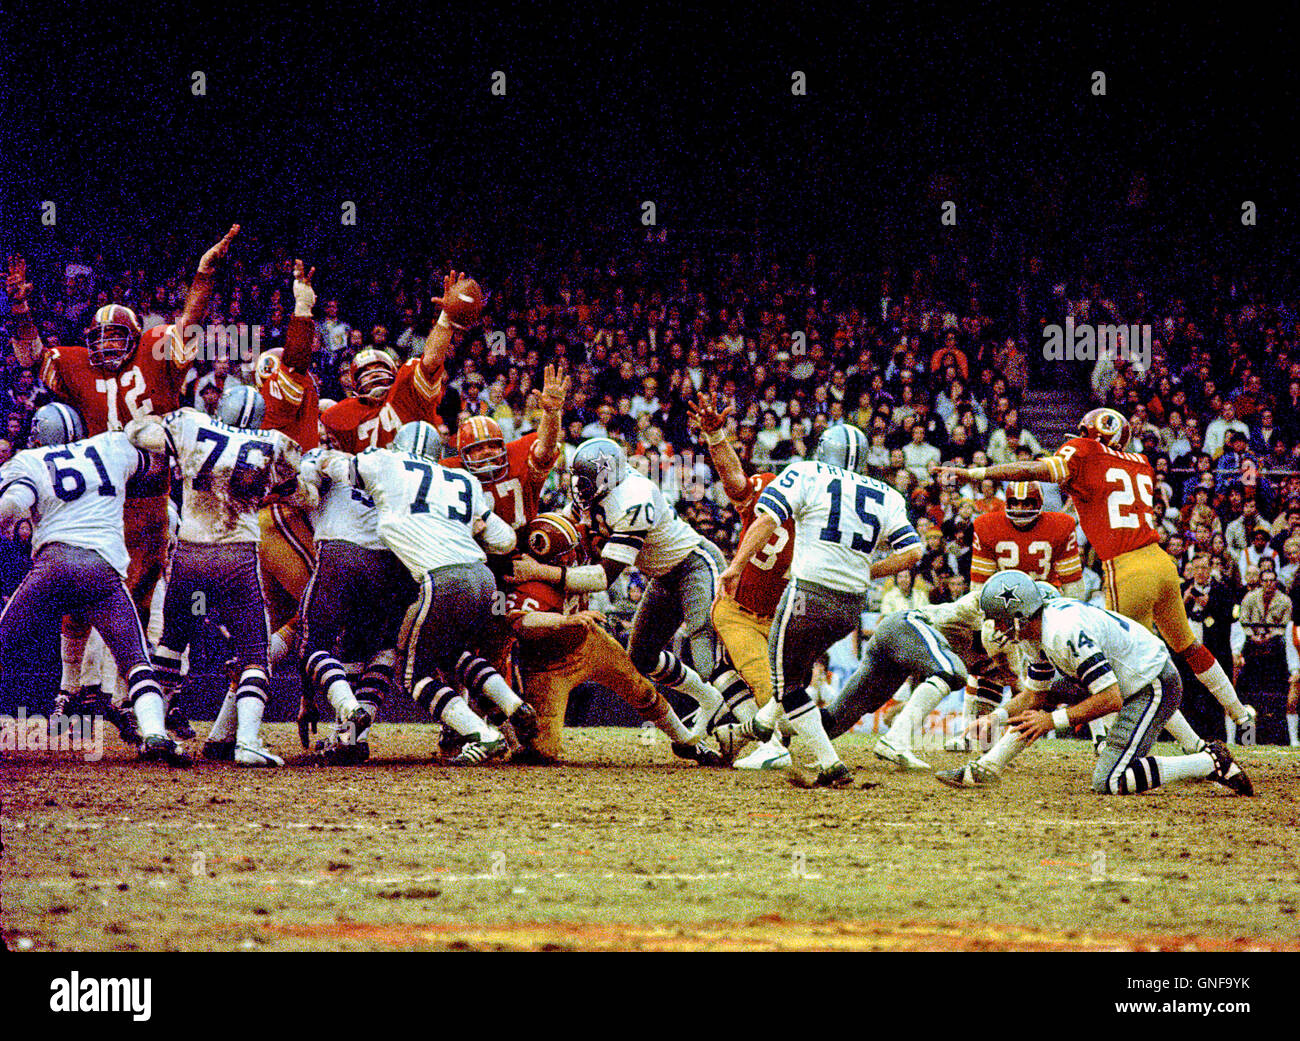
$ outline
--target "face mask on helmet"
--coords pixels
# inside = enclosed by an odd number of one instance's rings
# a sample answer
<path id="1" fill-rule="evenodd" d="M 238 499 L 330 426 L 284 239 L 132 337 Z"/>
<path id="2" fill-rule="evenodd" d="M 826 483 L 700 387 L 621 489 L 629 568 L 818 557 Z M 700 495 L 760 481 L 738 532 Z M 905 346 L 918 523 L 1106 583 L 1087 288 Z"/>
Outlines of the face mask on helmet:
<path id="1" fill-rule="evenodd" d="M 494 421 L 484 417 L 473 417 L 462 426 L 458 434 L 458 446 L 465 469 L 486 483 L 494 483 L 506 477 L 509 467 L 508 452 L 499 427 Z"/>
<path id="2" fill-rule="evenodd" d="M 355 388 L 358 396 L 372 401 L 376 401 L 384 399 L 394 382 L 394 375 L 390 369 L 381 363 L 373 363 L 359 370 L 354 380 Z"/>
<path id="3" fill-rule="evenodd" d="M 138 335 L 129 325 L 113 323 L 95 325 L 88 331 L 86 339 L 88 355 L 92 365 L 115 372 L 120 370 L 134 354 L 138 341 Z"/>
<path id="4" fill-rule="evenodd" d="M 1033 526 L 1041 515 L 1043 504 L 1042 491 L 1036 482 L 1018 482 L 1008 487 L 1006 501 L 1006 514 L 1009 521 L 1018 529 L 1027 529 Z"/>

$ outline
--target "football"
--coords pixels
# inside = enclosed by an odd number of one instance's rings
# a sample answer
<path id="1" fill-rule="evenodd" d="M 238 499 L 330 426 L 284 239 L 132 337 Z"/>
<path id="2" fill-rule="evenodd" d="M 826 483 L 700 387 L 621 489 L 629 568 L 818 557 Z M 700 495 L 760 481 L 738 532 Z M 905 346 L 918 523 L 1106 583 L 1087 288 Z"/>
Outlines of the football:
<path id="1" fill-rule="evenodd" d="M 484 305 L 484 297 L 479 285 L 474 279 L 462 279 L 453 285 L 444 297 L 444 311 L 453 327 L 464 330 L 479 321 Z"/>

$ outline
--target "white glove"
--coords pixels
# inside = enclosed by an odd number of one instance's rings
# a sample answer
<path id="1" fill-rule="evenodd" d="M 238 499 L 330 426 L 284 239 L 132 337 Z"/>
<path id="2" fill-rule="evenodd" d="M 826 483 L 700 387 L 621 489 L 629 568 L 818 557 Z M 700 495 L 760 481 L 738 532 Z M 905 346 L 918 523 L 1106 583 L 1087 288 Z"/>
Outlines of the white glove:
<path id="1" fill-rule="evenodd" d="M 313 308 L 316 301 L 316 293 L 312 286 L 303 281 L 295 279 L 293 283 L 293 293 L 295 302 L 294 315 L 298 317 L 311 317 Z"/>

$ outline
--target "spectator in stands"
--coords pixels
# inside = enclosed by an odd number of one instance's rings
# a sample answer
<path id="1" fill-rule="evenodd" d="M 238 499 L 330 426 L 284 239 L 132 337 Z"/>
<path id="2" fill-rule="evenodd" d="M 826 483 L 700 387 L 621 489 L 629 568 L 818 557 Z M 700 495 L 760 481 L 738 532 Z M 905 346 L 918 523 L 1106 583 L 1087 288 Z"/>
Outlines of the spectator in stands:
<path id="1" fill-rule="evenodd" d="M 1204 441 L 1204 449 L 1215 460 L 1224 449 L 1229 431 L 1236 430 L 1249 439 L 1249 428 L 1237 418 L 1233 405 L 1229 402 L 1223 402 L 1219 409 L 1218 416 L 1206 426 Z"/>

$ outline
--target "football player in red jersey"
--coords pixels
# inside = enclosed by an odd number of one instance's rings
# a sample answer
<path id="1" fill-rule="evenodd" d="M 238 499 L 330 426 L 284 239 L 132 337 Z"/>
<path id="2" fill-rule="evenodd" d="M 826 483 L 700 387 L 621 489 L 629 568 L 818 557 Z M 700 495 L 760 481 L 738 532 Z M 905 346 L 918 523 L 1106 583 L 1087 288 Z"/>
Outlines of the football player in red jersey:
<path id="1" fill-rule="evenodd" d="M 1012 482 L 1006 487 L 1006 510 L 993 510 L 975 517 L 970 581 L 972 590 L 977 589 L 998 570 L 1020 569 L 1036 580 L 1048 581 L 1068 596 L 1078 599 L 1082 597 L 1082 568 L 1077 545 L 1075 519 L 1066 513 L 1043 510 L 1043 493 L 1037 481 Z"/>
<path id="2" fill-rule="evenodd" d="M 506 444 L 499 424 L 489 417 L 474 416 L 461 423 L 455 440 L 459 454 L 443 461 L 444 467 L 464 469 L 476 477 L 493 500 L 493 511 L 518 532 L 537 516 L 541 491 L 558 457 L 563 408 L 572 382 L 554 366 L 548 364 L 544 370 L 544 383 L 541 398 L 543 412 L 536 431 Z M 507 624 L 494 624 L 481 637 L 479 651 L 508 682 L 514 684 L 511 652 L 515 642 L 513 630 Z"/>
<path id="3" fill-rule="evenodd" d="M 295 441 L 305 453 L 319 445 L 319 401 L 317 385 L 311 373 L 313 340 L 316 335 L 312 312 L 316 297 L 312 284 L 316 268 L 307 271 L 301 258 L 294 261 L 294 312 L 287 324 L 284 347 L 261 352 L 255 363 L 255 383 L 266 405 L 261 429 L 280 430 Z M 295 629 L 298 607 L 315 565 L 313 532 L 303 510 L 280 502 L 263 507 L 258 516 L 262 535 L 259 554 L 273 632 L 269 657 L 273 668 L 296 643 Z"/>
<path id="4" fill-rule="evenodd" d="M 564 716 L 570 691 L 581 682 L 593 681 L 604 685 L 637 710 L 642 719 L 653 723 L 675 743 L 685 743 L 691 734 L 656 687 L 637 672 L 624 648 L 605 629 L 601 615 L 586 608 L 586 594 L 565 592 L 556 585 L 532 579 L 512 588 L 506 602 L 507 616 L 519 640 L 525 698 L 537 714 L 538 731 L 522 759 L 552 763 L 560 757 Z M 547 565 L 565 567 L 580 564 L 583 539 L 577 527 L 562 513 L 543 513 L 527 524 L 521 544 L 530 558 Z"/>
<path id="5" fill-rule="evenodd" d="M 1082 567 L 1077 545 L 1076 522 L 1069 514 L 1056 511 L 1044 511 L 1042 488 L 1036 480 L 1009 483 L 1005 490 L 1005 509 L 991 510 L 975 518 L 970 576 L 971 590 L 977 590 L 999 570 L 1020 569 L 1036 580 L 1047 581 L 1068 596 L 1079 600 L 1083 597 Z M 949 751 L 970 751 L 971 743 L 965 732 L 978 715 L 995 707 L 1001 701 L 1004 686 L 995 679 L 987 679 L 981 685 L 980 678 L 972 673 L 967 680 L 964 708 L 965 726 L 944 744 Z M 1105 729 L 1101 721 L 1090 721 L 1094 739 L 1104 735 Z"/>
<path id="6" fill-rule="evenodd" d="M 98 309 L 85 336 L 86 346 L 44 344 L 30 316 L 25 260 L 19 256 L 11 257 L 7 285 L 11 303 L 11 344 L 20 366 L 30 367 L 40 362 L 40 376 L 56 397 L 80 411 L 88 436 L 123 428 L 127 422 L 140 416 L 166 414 L 178 408 L 184 380 L 200 346 L 217 264 L 225 257 L 241 226 L 236 224 L 201 257 L 181 313 L 175 323 L 142 331 L 138 316 L 128 307 L 112 303 Z M 147 617 L 154 590 L 165 566 L 168 540 L 166 471 L 158 482 L 127 501 L 124 512 L 125 541 L 131 558 L 126 583 L 142 617 Z M 62 691 L 68 695 L 76 692 L 89 631 L 70 630 L 65 623 L 62 651 L 63 667 Z M 180 736 L 194 736 L 186 720 L 168 720 Z M 110 697 L 116 682 L 115 667 L 102 680 Z"/>
<path id="7" fill-rule="evenodd" d="M 399 367 L 385 350 L 361 350 L 352 360 L 351 373 L 355 396 L 336 403 L 323 412 L 320 419 L 340 450 L 356 454 L 368 447 L 386 447 L 404 423 L 422 420 L 441 426 L 437 410 L 443 396 L 444 364 L 455 331 L 468 327 L 451 320 L 446 305 L 451 302 L 448 295 L 463 275 L 452 270 L 444 279 L 444 296 L 432 301 L 444 309 L 426 339 L 422 357 L 408 360 Z"/>
<path id="8" fill-rule="evenodd" d="M 1176 655 L 1180 656 L 1225 709 L 1231 741 L 1237 724 L 1252 724 L 1256 710 L 1242 704 L 1227 674 L 1192 631 L 1187 618 L 1176 564 L 1159 545 L 1152 509 L 1153 469 L 1144 456 L 1121 450 L 1131 440 L 1130 423 L 1114 409 L 1100 408 L 1088 412 L 1080 422 L 1078 436 L 1068 440 L 1049 458 L 973 468 L 943 467 L 940 471 L 971 480 L 1048 481 L 1059 484 L 1074 500 L 1082 530 L 1104 564 L 1106 606 L 1160 634 Z M 1178 712 L 1166 727 L 1186 750 L 1196 750 L 1203 744 Z"/>
<path id="9" fill-rule="evenodd" d="M 712 622 L 725 650 L 711 680 L 738 722 L 721 726 L 715 733 L 725 753 L 733 754 L 755 737 L 752 727 L 754 716 L 772 701 L 772 684 L 768 653 L 769 632 L 776 608 L 786 587 L 793 550 L 793 519 L 774 530 L 766 545 L 747 562 L 734 596 L 720 590 L 712 609 Z M 718 411 L 711 394 L 703 393 L 687 406 L 692 420 L 699 426 L 728 498 L 740 514 L 742 525 L 741 539 L 754 519 L 754 508 L 761 493 L 776 476 L 767 472 L 748 476 L 726 433 L 726 424 L 734 405 Z M 779 737 L 773 736 L 770 748 L 766 746 L 737 763 L 738 768 L 771 768 L 775 760 L 783 763 L 789 755 Z"/>
<path id="10" fill-rule="evenodd" d="M 493 510 L 515 529 L 520 529 L 537 516 L 541 491 L 559 456 L 559 441 L 563 408 L 571 385 L 570 377 L 562 377 L 554 366 L 547 365 L 544 370 L 544 384 L 541 396 L 543 411 L 536 431 L 506 444 L 500 426 L 490 417 L 473 416 L 460 425 L 456 439 L 457 455 L 443 461 L 443 466 L 465 469 L 476 477 L 494 500 Z"/>

